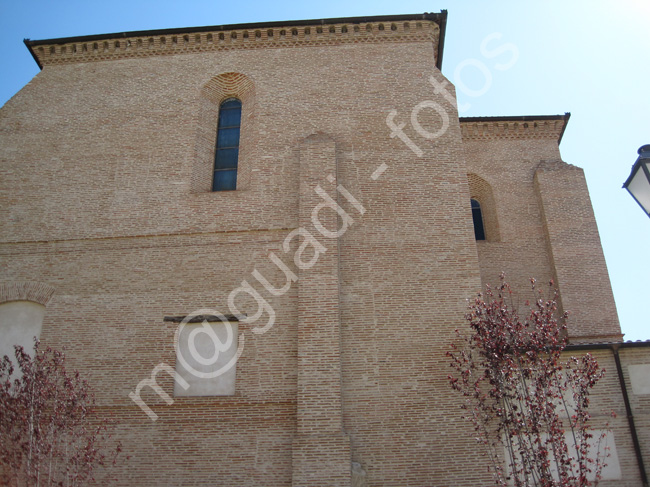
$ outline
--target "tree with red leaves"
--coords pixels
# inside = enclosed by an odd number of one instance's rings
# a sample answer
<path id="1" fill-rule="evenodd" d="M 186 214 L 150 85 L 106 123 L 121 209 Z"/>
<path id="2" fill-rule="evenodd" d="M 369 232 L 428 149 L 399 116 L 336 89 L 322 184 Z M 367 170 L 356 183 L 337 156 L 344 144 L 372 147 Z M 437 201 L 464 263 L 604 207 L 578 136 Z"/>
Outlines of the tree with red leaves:
<path id="1" fill-rule="evenodd" d="M 604 373 L 590 354 L 563 360 L 562 352 L 566 346 L 566 313 L 561 317 L 562 325 L 556 317 L 558 297 L 551 281 L 551 298 L 544 298 L 531 279 L 535 301 L 525 318 L 521 320 L 513 301 L 513 292 L 502 274 L 500 287 L 488 288 L 470 303 L 466 316 L 471 332 L 469 336 L 458 333 L 461 346 L 453 345 L 449 355 L 455 374 L 448 376 L 452 388 L 463 395 L 464 417 L 473 423 L 479 443 L 484 445 L 491 463 L 490 469 L 497 485 L 556 487 L 594 485 L 600 478 L 607 450 L 604 445 L 605 433 L 594 435 L 590 426 L 589 393 Z"/>
<path id="2" fill-rule="evenodd" d="M 0 484 L 18 487 L 49 486 L 81 486 L 94 480 L 95 467 L 114 464 L 121 449 L 119 442 L 109 451 L 105 446 L 110 440 L 109 430 L 110 422 L 96 417 L 95 400 L 86 382 L 80 378 L 78 371 L 70 374 L 66 371 L 64 354 L 49 348 L 43 351 L 37 339 L 33 354 L 29 354 L 21 347 L 14 347 L 17 366 L 16 374 L 10 359 L 6 355 L 0 362 Z"/>

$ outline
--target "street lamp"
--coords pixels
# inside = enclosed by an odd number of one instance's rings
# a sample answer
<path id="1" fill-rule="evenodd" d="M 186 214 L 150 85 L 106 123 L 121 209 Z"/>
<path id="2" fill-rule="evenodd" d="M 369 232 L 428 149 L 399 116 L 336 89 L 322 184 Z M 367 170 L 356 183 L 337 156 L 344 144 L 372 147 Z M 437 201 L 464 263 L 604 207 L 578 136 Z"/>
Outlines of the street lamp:
<path id="1" fill-rule="evenodd" d="M 630 175 L 623 186 L 632 196 L 642 208 L 649 217 L 650 215 L 650 144 L 646 144 L 638 149 L 639 156 L 633 166 Z"/>

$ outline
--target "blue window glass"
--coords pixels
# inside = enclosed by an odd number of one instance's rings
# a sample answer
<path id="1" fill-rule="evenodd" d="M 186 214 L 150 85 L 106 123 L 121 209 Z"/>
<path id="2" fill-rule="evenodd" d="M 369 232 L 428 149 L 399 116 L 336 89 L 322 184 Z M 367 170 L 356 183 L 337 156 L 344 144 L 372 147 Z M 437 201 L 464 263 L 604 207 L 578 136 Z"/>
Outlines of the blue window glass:
<path id="1" fill-rule="evenodd" d="M 241 109 L 242 105 L 240 100 L 232 98 L 223 102 L 220 106 L 217 133 L 213 182 L 212 187 L 213 191 L 235 190 L 236 186 L 240 131 L 241 117 Z"/>
<path id="2" fill-rule="evenodd" d="M 486 240 L 480 203 L 476 199 L 471 199 L 471 206 L 475 237 L 476 240 Z"/>
<path id="3" fill-rule="evenodd" d="M 220 170 L 233 169 L 237 169 L 238 153 L 238 148 L 225 148 L 217 150 L 215 158 L 215 171 Z"/>
<path id="4" fill-rule="evenodd" d="M 236 189 L 236 183 L 237 169 L 230 169 L 228 170 L 223 170 L 215 171 L 214 175 L 213 184 L 213 191 L 217 191 L 232 190 Z"/>
<path id="5" fill-rule="evenodd" d="M 220 115 L 220 127 L 224 128 L 233 127 L 239 127 L 241 118 L 241 109 L 225 109 L 222 104 Z"/>
<path id="6" fill-rule="evenodd" d="M 238 147 L 240 131 L 239 127 L 235 128 L 222 128 L 218 130 L 217 147 L 220 149 L 230 148 L 234 148 Z"/>
<path id="7" fill-rule="evenodd" d="M 230 98 L 221 103 L 220 109 L 241 109 L 241 101 L 235 98 Z"/>

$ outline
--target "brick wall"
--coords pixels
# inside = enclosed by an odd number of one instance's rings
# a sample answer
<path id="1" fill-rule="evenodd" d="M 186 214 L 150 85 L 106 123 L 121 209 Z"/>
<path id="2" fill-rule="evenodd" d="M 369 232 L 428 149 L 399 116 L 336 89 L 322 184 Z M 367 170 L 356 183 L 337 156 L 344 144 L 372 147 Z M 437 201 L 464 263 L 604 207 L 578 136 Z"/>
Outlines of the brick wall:
<path id="1" fill-rule="evenodd" d="M 569 333 L 573 341 L 601 341 L 620 340 L 621 336 L 615 305 L 594 216 L 582 170 L 561 160 L 557 141 L 567 121 L 558 116 L 555 120 L 517 121 L 515 116 L 510 122 L 486 117 L 482 120 L 460 121 L 471 188 L 474 180 L 475 196 L 485 195 L 482 202 L 488 240 L 477 242 L 483 284 L 496 284 L 500 272 L 505 272 L 509 282 L 519 290 L 522 300 L 530 298 L 528 280 L 535 277 L 544 288 L 552 278 L 559 290 L 563 309 L 570 312 Z"/>
<path id="2" fill-rule="evenodd" d="M 544 281 L 556 276 L 556 235 L 544 226 L 545 214 L 533 179 L 540 160 L 558 160 L 557 135 L 562 126 L 543 127 L 531 137 L 481 136 L 481 129 L 459 122 L 455 107 L 432 89 L 428 76 L 443 77 L 435 66 L 439 27 L 428 20 L 318 26 L 244 30 L 63 43 L 34 47 L 44 70 L 0 110 L 0 194 L 4 195 L 0 224 L 1 283 L 36 281 L 54 290 L 47 307 L 42 339 L 56 348 L 66 347 L 69 359 L 94 385 L 100 405 L 119 419 L 118 435 L 131 458 L 121 467 L 116 485 L 349 486 L 353 461 L 368 486 L 482 485 L 490 481 L 469 427 L 456 412 L 459 400 L 447 384 L 447 349 L 455 328 L 462 326 L 466 299 L 505 270 L 517 286 L 533 275 Z M 228 295 L 245 281 L 256 289 L 275 313 L 275 324 L 263 333 L 257 333 L 263 321 L 238 324 L 244 339 L 234 397 L 178 397 L 168 406 L 148 388 L 141 396 L 159 418 L 153 423 L 127 395 L 160 363 L 175 364 L 174 324 L 162 321 L 165 315 L 182 315 L 206 307 L 228 313 Z M 235 94 L 244 104 L 237 192 L 209 192 L 217 103 Z M 488 241 L 475 243 L 469 203 L 473 185 L 470 173 L 490 187 Z M 449 127 L 431 142 L 409 124 L 414 109 L 425 100 L 443 108 Z M 302 260 L 317 259 L 313 267 L 300 270 L 295 260 L 305 235 L 286 238 L 297 229 L 307 229 L 326 250 L 314 254 L 315 245 L 307 246 Z M 255 269 L 279 290 L 287 281 L 287 274 L 271 261 L 273 253 L 298 277 L 285 292 L 270 293 L 252 276 Z M 339 238 L 328 237 L 314 225 L 312 209 L 327 200 L 316 186 L 343 210 L 322 209 L 317 216 L 327 230 L 346 228 Z M 434 110 L 422 109 L 418 121 L 432 133 L 444 122 Z M 390 112 L 422 153 L 416 153 L 386 125 Z M 251 296 L 238 295 L 237 308 L 251 317 L 260 306 Z M 157 381 L 171 396 L 174 379 L 161 372 Z M 620 332 L 610 321 L 597 333 Z M 595 273 L 607 280 L 599 262 Z"/>

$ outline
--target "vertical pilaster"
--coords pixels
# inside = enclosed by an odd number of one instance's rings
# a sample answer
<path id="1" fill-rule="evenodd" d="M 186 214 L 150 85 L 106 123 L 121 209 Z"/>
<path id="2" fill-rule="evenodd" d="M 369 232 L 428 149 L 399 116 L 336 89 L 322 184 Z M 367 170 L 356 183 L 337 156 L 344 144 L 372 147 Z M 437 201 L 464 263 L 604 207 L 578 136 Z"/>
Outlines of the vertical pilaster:
<path id="1" fill-rule="evenodd" d="M 610 283 L 594 215 L 582 169 L 559 161 L 542 163 L 536 171 L 534 181 L 540 204 L 549 253 L 556 278 L 563 309 L 570 312 L 569 321 L 569 334 L 574 340 L 621 339 L 621 333 Z"/>
<path id="2" fill-rule="evenodd" d="M 312 257 L 317 260 L 312 266 L 300 268 L 298 284 L 298 364 L 297 433 L 293 446 L 293 487 L 349 486 L 351 474 L 350 443 L 342 428 L 340 335 L 338 239 L 328 232 L 337 232 L 340 225 L 338 214 L 315 189 L 320 186 L 335 202 L 336 172 L 336 143 L 325 136 L 318 135 L 307 138 L 300 147 L 300 181 L 299 228 L 306 230 L 322 245 L 306 246 L 302 260 L 311 263 Z M 308 241 L 299 236 L 302 243 Z"/>

